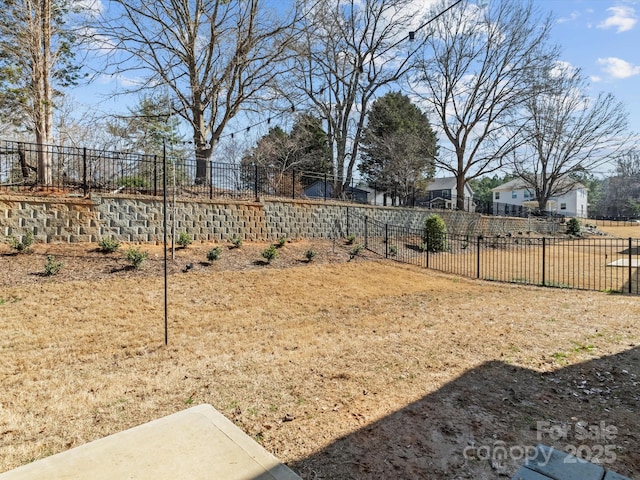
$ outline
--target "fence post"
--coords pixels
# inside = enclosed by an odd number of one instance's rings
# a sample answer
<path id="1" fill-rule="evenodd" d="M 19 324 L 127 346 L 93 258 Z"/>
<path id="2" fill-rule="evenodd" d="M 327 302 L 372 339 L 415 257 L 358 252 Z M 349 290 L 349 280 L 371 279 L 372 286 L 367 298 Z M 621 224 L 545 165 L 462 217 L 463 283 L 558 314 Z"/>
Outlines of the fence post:
<path id="1" fill-rule="evenodd" d="M 476 278 L 478 279 L 480 278 L 481 258 L 481 241 L 483 237 L 479 235 L 477 238 L 477 266 L 476 264 L 477 269 L 477 273 Z"/>
<path id="2" fill-rule="evenodd" d="M 629 237 L 628 242 L 628 273 L 629 285 L 628 289 L 630 295 L 632 292 L 632 239 L 633 238 Z"/>
<path id="3" fill-rule="evenodd" d="M 324 200 L 326 203 L 327 197 L 327 187 L 328 189 L 327 180 L 327 175 L 325 171 L 324 178 Z"/>
<path id="4" fill-rule="evenodd" d="M 154 167 L 153 172 L 154 177 L 153 180 L 153 184 L 154 196 L 157 196 L 157 154 L 154 154 L 154 159 L 153 163 Z"/>
<path id="5" fill-rule="evenodd" d="M 258 164 L 254 165 L 254 197 L 256 202 L 258 201 Z"/>
<path id="6" fill-rule="evenodd" d="M 295 199 L 295 169 L 293 169 L 292 172 L 292 199 Z"/>
<path id="7" fill-rule="evenodd" d="M 546 282 L 546 273 L 545 269 L 546 261 L 546 237 L 543 237 L 542 240 L 542 286 L 545 286 Z"/>
<path id="8" fill-rule="evenodd" d="M 388 254 L 389 246 L 388 248 L 389 243 L 388 234 L 388 225 L 389 224 L 385 223 L 385 258 L 388 258 Z"/>
<path id="9" fill-rule="evenodd" d="M 83 149 L 83 192 L 85 197 L 86 197 L 88 193 L 87 172 L 87 150 L 85 146 Z"/>
<path id="10" fill-rule="evenodd" d="M 364 219 L 364 245 L 365 249 L 368 249 L 368 216 L 365 216 Z"/>
<path id="11" fill-rule="evenodd" d="M 213 197 L 213 162 L 211 158 L 210 160 L 209 168 L 210 172 L 209 192 L 209 196 L 211 200 Z"/>
<path id="12" fill-rule="evenodd" d="M 350 234 L 350 225 L 349 212 L 349 208 L 347 205 L 346 210 L 346 233 L 348 237 Z"/>

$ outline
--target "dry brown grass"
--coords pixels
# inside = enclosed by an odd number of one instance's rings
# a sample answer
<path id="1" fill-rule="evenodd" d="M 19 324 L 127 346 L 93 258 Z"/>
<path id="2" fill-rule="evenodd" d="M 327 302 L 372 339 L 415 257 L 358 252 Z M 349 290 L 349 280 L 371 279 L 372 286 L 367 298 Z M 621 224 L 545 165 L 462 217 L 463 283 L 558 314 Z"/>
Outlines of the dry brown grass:
<path id="1" fill-rule="evenodd" d="M 0 286 L 0 385 L 0 472 L 199 403 L 210 403 L 306 478 L 408 478 L 416 474 L 416 451 L 431 461 L 430 474 L 418 474 L 423 478 L 452 478 L 462 473 L 478 478 L 499 478 L 500 470 L 481 462 L 459 462 L 469 437 L 460 436 L 447 451 L 436 433 L 455 428 L 473 433 L 476 442 L 502 438 L 514 444 L 536 444 L 531 422 L 538 419 L 608 421 L 621 429 L 617 459 L 612 466 L 622 473 L 639 473 L 639 446 L 636 391 L 638 364 L 626 365 L 627 357 L 610 357 L 629 374 L 614 387 L 617 396 L 590 403 L 565 392 L 555 381 L 540 388 L 538 372 L 552 372 L 552 379 L 588 360 L 602 370 L 613 371 L 604 356 L 625 355 L 640 343 L 640 303 L 632 297 L 477 282 L 386 261 L 348 261 L 348 254 L 325 242 L 314 246 L 320 253 L 318 262 L 304 265 L 301 253 L 312 244 L 288 245 L 281 251 L 281 267 L 256 264 L 262 245 L 249 245 L 231 255 L 249 255 L 240 270 L 201 266 L 188 273 L 177 272 L 169 280 L 169 346 L 163 346 L 163 282 L 156 264 L 145 272 L 106 272 L 87 281 L 32 278 L 22 286 Z M 413 446 L 412 455 L 387 452 L 378 438 L 374 448 L 331 450 L 339 437 L 374 430 L 373 424 L 414 402 L 430 401 L 428 435 Z M 477 386 L 477 400 L 467 406 L 437 396 L 470 372 L 481 371 L 486 362 L 498 362 L 514 372 Z M 82 250 L 74 257 L 65 251 L 68 271 L 73 263 L 80 264 L 93 255 Z M 3 267 L 27 259 L 38 264 L 42 258 L 36 256 L 4 257 Z M 515 388 L 522 400 L 499 400 Z M 407 433 L 407 424 L 395 428 L 398 438 Z M 513 472 L 518 462 L 505 466 Z"/>

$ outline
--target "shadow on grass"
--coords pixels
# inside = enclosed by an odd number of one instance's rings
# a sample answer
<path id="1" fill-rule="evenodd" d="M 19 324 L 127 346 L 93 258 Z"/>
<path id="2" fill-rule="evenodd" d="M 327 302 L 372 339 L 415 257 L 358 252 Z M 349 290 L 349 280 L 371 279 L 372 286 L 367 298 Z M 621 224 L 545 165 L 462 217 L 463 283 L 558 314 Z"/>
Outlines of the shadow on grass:
<path id="1" fill-rule="evenodd" d="M 510 478 L 524 462 L 523 451 L 541 443 L 575 454 L 623 475 L 636 479 L 640 473 L 640 428 L 638 385 L 640 381 L 640 348 L 636 347 L 616 355 L 599 358 L 545 373 L 518 367 L 499 361 L 488 362 L 468 371 L 433 393 L 385 417 L 335 441 L 322 450 L 289 466 L 305 479 L 319 478 L 326 479 L 442 479 L 465 478 L 499 479 Z M 596 428 L 586 438 L 582 429 Z M 602 430 L 603 426 L 610 429 L 607 438 Z"/>

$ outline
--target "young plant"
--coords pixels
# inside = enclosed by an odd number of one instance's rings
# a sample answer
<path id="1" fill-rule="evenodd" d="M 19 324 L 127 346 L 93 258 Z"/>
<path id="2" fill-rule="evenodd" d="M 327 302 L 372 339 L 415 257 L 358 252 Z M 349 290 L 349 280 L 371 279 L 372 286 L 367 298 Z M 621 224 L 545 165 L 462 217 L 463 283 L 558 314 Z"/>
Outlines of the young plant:
<path id="1" fill-rule="evenodd" d="M 63 262 L 56 262 L 54 255 L 47 255 L 47 261 L 44 267 L 44 274 L 47 276 L 52 276 L 57 274 L 61 270 L 63 266 Z"/>
<path id="2" fill-rule="evenodd" d="M 355 244 L 354 243 L 356 239 L 356 235 L 354 234 L 349 234 L 346 238 L 346 243 L 349 245 Z"/>
<path id="3" fill-rule="evenodd" d="M 221 257 L 222 251 L 221 247 L 218 246 L 208 251 L 207 256 L 207 261 L 212 262 L 217 260 Z"/>
<path id="4" fill-rule="evenodd" d="M 397 256 L 398 251 L 398 247 L 395 245 L 390 245 L 389 248 L 389 255 L 393 257 Z"/>
<path id="5" fill-rule="evenodd" d="M 363 246 L 360 244 L 355 244 L 351 249 L 349 253 L 350 253 L 350 259 L 351 259 L 359 255 L 363 249 Z"/>
<path id="6" fill-rule="evenodd" d="M 236 248 L 240 248 L 243 242 L 242 243 L 242 238 L 238 237 L 239 236 L 234 235 L 230 240 L 234 247 Z"/>
<path id="7" fill-rule="evenodd" d="M 11 247 L 18 251 L 20 253 L 24 253 L 28 252 L 34 241 L 34 236 L 32 232 L 28 231 L 22 238 L 22 240 L 19 240 L 13 236 L 10 237 L 10 243 Z"/>
<path id="8" fill-rule="evenodd" d="M 578 236 L 581 234 L 581 230 L 582 230 L 580 221 L 576 218 L 575 217 L 570 219 L 567 223 L 567 234 L 571 235 Z"/>
<path id="9" fill-rule="evenodd" d="M 311 262 L 316 255 L 316 252 L 312 249 L 310 249 L 306 251 L 305 256 L 307 260 L 307 262 Z"/>
<path id="10" fill-rule="evenodd" d="M 181 248 L 185 248 L 193 242 L 192 238 L 189 234 L 185 232 L 181 232 L 176 242 Z"/>
<path id="11" fill-rule="evenodd" d="M 279 248 L 283 247 L 286 243 L 286 236 L 280 236 L 277 242 L 277 247 Z"/>
<path id="12" fill-rule="evenodd" d="M 120 242 L 115 239 L 105 237 L 100 240 L 98 244 L 101 252 L 106 253 L 112 253 L 116 251 L 120 246 Z"/>
<path id="13" fill-rule="evenodd" d="M 269 247 L 262 252 L 262 257 L 266 259 L 268 263 L 272 263 L 270 262 L 276 258 L 277 258 L 278 254 L 277 250 L 275 246 L 276 245 L 270 245 Z"/>
<path id="14" fill-rule="evenodd" d="M 127 250 L 126 254 L 126 258 L 129 263 L 135 268 L 133 269 L 139 269 L 142 264 L 148 257 L 148 252 L 141 251 L 141 250 L 135 247 L 132 247 Z"/>

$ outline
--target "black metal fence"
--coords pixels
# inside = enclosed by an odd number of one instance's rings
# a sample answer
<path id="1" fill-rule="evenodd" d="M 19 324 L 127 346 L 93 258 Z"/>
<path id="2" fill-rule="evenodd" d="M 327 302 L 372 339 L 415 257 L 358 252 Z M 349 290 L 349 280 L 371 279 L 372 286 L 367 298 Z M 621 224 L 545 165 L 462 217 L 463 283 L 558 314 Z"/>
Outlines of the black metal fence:
<path id="1" fill-rule="evenodd" d="M 567 238 L 536 237 L 528 234 L 490 237 L 446 234 L 442 252 L 429 247 L 431 243 L 428 238 L 424 238 L 422 230 L 386 224 L 364 217 L 353 216 L 349 220 L 349 230 L 358 237 L 364 248 L 387 258 L 444 272 L 479 279 L 521 284 L 633 294 L 640 295 L 640 240 L 629 238 L 607 238 L 601 237 Z"/>
<path id="2" fill-rule="evenodd" d="M 165 160 L 162 155 L 155 155 L 36 144 L 23 142 L 1 141 L 0 146 L 0 190 L 27 192 L 36 190 L 63 191 L 69 194 L 86 195 L 91 192 L 129 193 L 162 196 Z M 252 165 L 241 165 L 211 162 L 198 163 L 195 159 L 166 157 L 167 188 L 181 196 L 206 198 L 225 197 L 240 199 L 255 199 L 266 196 L 283 198 L 335 199 L 367 204 L 370 194 L 375 197 L 376 191 L 368 192 L 357 187 L 354 180 L 344 188 L 340 179 L 331 175 L 294 171 L 284 172 Z M 47 182 L 39 181 L 38 167 L 43 158 L 50 166 L 51 175 Z"/>

